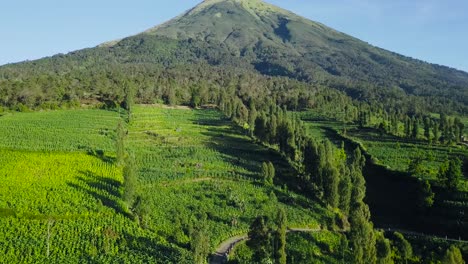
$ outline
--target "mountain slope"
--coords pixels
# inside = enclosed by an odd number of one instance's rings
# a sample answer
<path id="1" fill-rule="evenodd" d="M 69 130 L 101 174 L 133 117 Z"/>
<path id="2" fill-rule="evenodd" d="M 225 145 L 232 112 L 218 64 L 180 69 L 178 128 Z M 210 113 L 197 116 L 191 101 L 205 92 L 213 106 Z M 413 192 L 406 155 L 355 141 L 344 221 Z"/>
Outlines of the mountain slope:
<path id="1" fill-rule="evenodd" d="M 205 64 L 226 69 L 231 68 L 272 76 L 284 76 L 317 85 L 323 85 L 345 91 L 353 97 L 362 100 L 384 102 L 403 100 L 409 95 L 417 96 L 422 102 L 428 102 L 436 108 L 449 105 L 452 111 L 467 112 L 468 98 L 468 73 L 445 67 L 426 63 L 399 55 L 370 45 L 362 41 L 259 0 L 206 0 L 179 17 L 137 35 L 118 41 L 107 43 L 93 49 L 76 52 L 69 55 L 52 58 L 53 62 L 34 62 L 35 66 L 45 63 L 48 71 L 52 66 L 55 72 L 68 72 L 84 68 L 101 67 L 110 63 L 122 65 L 147 63 L 171 68 L 175 65 L 196 65 Z M 20 73 L 31 66 L 21 64 L 13 66 L 6 66 Z"/>

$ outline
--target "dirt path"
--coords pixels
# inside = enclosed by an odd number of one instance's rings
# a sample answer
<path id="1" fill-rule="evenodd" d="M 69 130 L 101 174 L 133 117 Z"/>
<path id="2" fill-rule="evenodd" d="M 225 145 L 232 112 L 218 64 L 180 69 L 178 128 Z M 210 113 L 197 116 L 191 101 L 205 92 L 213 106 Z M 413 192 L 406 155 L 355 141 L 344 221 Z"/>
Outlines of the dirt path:
<path id="1" fill-rule="evenodd" d="M 248 235 L 244 234 L 243 235 L 239 235 L 228 239 L 221 243 L 216 250 L 216 251 L 212 256 L 209 262 L 211 264 L 219 264 L 226 263 L 228 258 L 227 258 L 233 248 L 238 244 L 243 241 L 248 240 Z M 318 232 L 323 231 L 319 228 L 314 229 L 306 228 L 288 228 L 287 231 L 288 233 L 299 232 Z"/>
<path id="2" fill-rule="evenodd" d="M 248 235 L 241 235 L 230 238 L 219 245 L 216 251 L 212 256 L 209 262 L 211 264 L 221 264 L 226 262 L 227 261 L 227 257 L 230 252 L 234 246 L 243 241 L 248 239 Z"/>

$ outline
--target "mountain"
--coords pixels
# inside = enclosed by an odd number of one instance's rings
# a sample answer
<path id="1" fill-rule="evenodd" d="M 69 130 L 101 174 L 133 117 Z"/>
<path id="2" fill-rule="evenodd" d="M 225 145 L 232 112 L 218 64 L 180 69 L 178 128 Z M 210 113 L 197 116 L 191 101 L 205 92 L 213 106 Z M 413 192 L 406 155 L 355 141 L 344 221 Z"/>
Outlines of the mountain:
<path id="1" fill-rule="evenodd" d="M 442 66 L 427 63 L 378 48 L 319 23 L 308 20 L 293 13 L 259 0 L 205 0 L 197 6 L 183 14 L 163 24 L 136 35 L 121 40 L 109 42 L 93 48 L 31 62 L 9 65 L 0 68 L 4 86 L 15 80 L 17 93 L 32 93 L 23 91 L 20 84 L 33 75 L 46 75 L 52 79 L 79 71 L 81 75 L 93 75 L 89 71 L 93 72 L 117 68 L 125 74 L 128 70 L 121 70 L 132 65 L 134 71 L 141 71 L 141 67 L 160 67 L 162 71 L 169 68 L 180 67 L 213 67 L 219 70 L 287 78 L 314 86 L 324 86 L 345 92 L 354 99 L 371 102 L 378 102 L 390 108 L 400 107 L 409 112 L 428 111 L 426 110 L 468 113 L 468 73 Z M 87 94 L 96 92 L 75 82 L 74 87 L 79 90 L 85 90 Z M 11 106 L 12 95 L 4 92 L 3 103 Z M 74 96 L 82 99 L 83 91 Z M 43 90 L 48 88 L 38 87 Z"/>

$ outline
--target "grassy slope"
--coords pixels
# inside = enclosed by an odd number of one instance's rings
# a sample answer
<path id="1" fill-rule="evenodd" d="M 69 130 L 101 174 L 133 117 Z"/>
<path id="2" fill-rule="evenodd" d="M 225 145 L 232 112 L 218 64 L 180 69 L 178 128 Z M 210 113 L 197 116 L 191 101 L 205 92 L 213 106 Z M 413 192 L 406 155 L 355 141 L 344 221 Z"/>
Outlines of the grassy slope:
<path id="1" fill-rule="evenodd" d="M 199 224 L 199 218 L 207 217 L 206 225 L 210 235 L 210 244 L 213 246 L 232 234 L 245 231 L 253 217 L 262 214 L 274 215 L 278 206 L 286 208 L 291 224 L 298 226 L 317 227 L 333 216 L 328 211 L 299 195 L 273 187 L 264 186 L 256 182 L 261 162 L 265 160 L 273 160 L 277 166 L 278 175 L 291 173 L 277 155 L 250 143 L 248 138 L 236 132 L 218 112 L 211 110 L 171 110 L 160 108 L 138 106 L 135 111 L 133 122 L 129 127 L 127 147 L 135 153 L 140 170 L 139 193 L 147 193 L 154 208 L 150 214 L 147 228 L 143 228 L 130 219 L 121 199 L 122 191 L 122 170 L 113 164 L 112 139 L 118 118 L 115 113 L 95 110 L 62 111 L 22 114 L 14 114 L 0 118 L 0 122 L 11 125 L 1 127 L 5 131 L 0 137 L 4 147 L 0 152 L 0 263 L 63 263 L 67 262 L 82 263 L 185 263 L 188 254 L 190 226 Z M 50 259 L 46 258 L 46 240 L 49 218 L 54 219 L 51 229 Z M 25 140 L 14 149 L 14 129 L 21 131 L 21 137 Z M 105 150 L 102 155 L 79 150 Z M 108 137 L 100 133 L 107 130 Z M 43 137 L 48 143 L 42 145 Z"/>
<path id="2" fill-rule="evenodd" d="M 218 111 L 210 110 L 175 110 L 147 107 L 137 107 L 129 138 L 131 148 L 135 151 L 140 168 L 140 181 L 143 192 L 148 193 L 156 206 L 164 204 L 164 210 L 156 210 L 152 215 L 155 224 L 152 228 L 166 234 L 176 234 L 179 229 L 178 237 L 172 237 L 173 242 L 182 245 L 188 241 L 187 232 L 179 233 L 205 214 L 208 219 L 207 224 L 211 234 L 211 245 L 216 245 L 224 239 L 234 234 L 245 232 L 252 219 L 258 215 L 274 215 L 278 206 L 284 207 L 289 215 L 291 224 L 312 227 L 320 225 L 329 215 L 324 209 L 300 196 L 277 188 L 270 187 L 254 182 L 258 179 L 262 161 L 270 160 L 274 162 L 279 175 L 290 173 L 281 159 L 273 153 L 250 142 L 248 137 L 239 134 L 229 121 L 225 120 Z M 275 194 L 276 199 L 271 199 L 271 193 Z"/>

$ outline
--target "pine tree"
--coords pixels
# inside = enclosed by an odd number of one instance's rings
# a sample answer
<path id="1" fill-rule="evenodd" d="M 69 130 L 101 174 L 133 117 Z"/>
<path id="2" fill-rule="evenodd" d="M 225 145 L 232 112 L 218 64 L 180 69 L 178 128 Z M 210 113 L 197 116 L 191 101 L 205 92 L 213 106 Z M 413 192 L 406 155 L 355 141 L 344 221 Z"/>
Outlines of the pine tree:
<path id="1" fill-rule="evenodd" d="M 339 185 L 339 192 L 340 200 L 339 207 L 344 214 L 347 215 L 349 214 L 351 201 L 352 189 L 352 184 L 350 172 L 349 168 L 342 166 L 344 167 L 341 171 L 341 179 Z"/>
<path id="2" fill-rule="evenodd" d="M 424 119 L 424 137 L 428 140 L 430 141 L 431 139 L 430 130 L 431 132 L 431 120 L 427 117 L 425 118 Z"/>
<path id="3" fill-rule="evenodd" d="M 270 176 L 270 169 L 268 165 L 268 163 L 264 162 L 262 164 L 261 176 L 264 182 L 267 183 L 268 183 Z"/>
<path id="4" fill-rule="evenodd" d="M 372 222 L 370 222 L 370 212 L 368 206 L 363 201 L 366 192 L 365 181 L 362 173 L 362 169 L 365 163 L 365 158 L 363 157 L 359 148 L 354 151 L 352 158 L 352 164 L 350 169 L 351 171 L 353 187 L 350 210 L 350 225 L 351 223 L 350 240 L 353 250 L 353 263 L 364 264 L 376 262 L 377 255 L 376 250 L 376 241 Z"/>
<path id="5" fill-rule="evenodd" d="M 276 175 L 275 167 L 274 166 L 272 162 L 268 162 L 268 178 L 267 182 L 270 184 L 273 184 L 274 179 Z"/>
<path id="6" fill-rule="evenodd" d="M 267 138 L 267 129 L 266 118 L 264 114 L 262 114 L 256 118 L 254 128 L 254 134 L 260 141 L 265 142 L 266 142 Z"/>
<path id="7" fill-rule="evenodd" d="M 283 208 L 280 208 L 278 212 L 277 218 L 277 222 L 276 239 L 275 237 L 276 242 L 275 255 L 275 262 L 278 264 L 286 264 L 286 239 L 287 219 L 286 214 Z"/>
<path id="8" fill-rule="evenodd" d="M 137 170 L 135 160 L 135 158 L 133 154 L 131 154 L 126 157 L 125 161 L 125 165 L 123 171 L 124 179 L 123 188 L 124 186 L 124 191 L 123 198 L 129 207 L 132 205 L 135 197 L 136 186 L 137 182 Z"/>
<path id="9" fill-rule="evenodd" d="M 192 252 L 193 258 L 195 264 L 205 264 L 208 256 L 210 252 L 210 244 L 209 240 L 208 231 L 206 227 L 206 215 L 198 224 L 194 229 L 190 230 L 190 248 Z"/>
<path id="10" fill-rule="evenodd" d="M 453 245 L 452 244 L 448 250 L 447 248 L 447 250 L 444 257 L 442 261 L 443 264 L 465 264 L 465 262 L 463 258 L 463 256 L 459 248 Z"/>
<path id="11" fill-rule="evenodd" d="M 262 263 L 270 259 L 272 250 L 271 247 L 271 236 L 269 228 L 268 229 L 267 224 L 268 218 L 264 217 L 257 217 L 251 225 L 249 231 L 248 235 L 249 239 L 246 244 L 253 252 L 253 261 L 258 263 Z"/>
<path id="12" fill-rule="evenodd" d="M 411 244 L 409 243 L 401 233 L 395 232 L 394 235 L 395 240 L 394 238 L 395 245 L 398 251 L 398 253 L 401 259 L 407 263 L 409 259 L 413 256 L 413 252 Z"/>
<path id="13" fill-rule="evenodd" d="M 116 133 L 116 140 L 115 144 L 116 150 L 116 160 L 118 165 L 122 165 L 124 163 L 125 155 L 125 148 L 124 144 L 125 132 L 123 124 L 124 123 L 120 120 L 117 126 Z"/>
<path id="14" fill-rule="evenodd" d="M 250 102 L 249 109 L 249 114 L 248 118 L 249 130 L 250 136 L 253 137 L 254 133 L 257 116 L 257 111 L 255 105 L 255 104 L 252 99 Z"/>
<path id="15" fill-rule="evenodd" d="M 418 138 L 419 130 L 419 120 L 415 118 L 413 118 L 412 121 L 412 129 L 411 136 L 413 139 L 417 139 Z"/>
<path id="16" fill-rule="evenodd" d="M 423 209 L 431 207 L 433 205 L 434 201 L 435 194 L 433 192 L 430 184 L 429 181 L 425 180 L 420 182 L 417 195 L 418 199 L 418 206 Z"/>
<path id="17" fill-rule="evenodd" d="M 377 262 L 379 264 L 392 264 L 394 263 L 392 259 L 392 250 L 391 245 L 389 239 L 385 238 L 383 233 L 381 232 L 377 232 L 376 235 L 376 242 Z"/>

